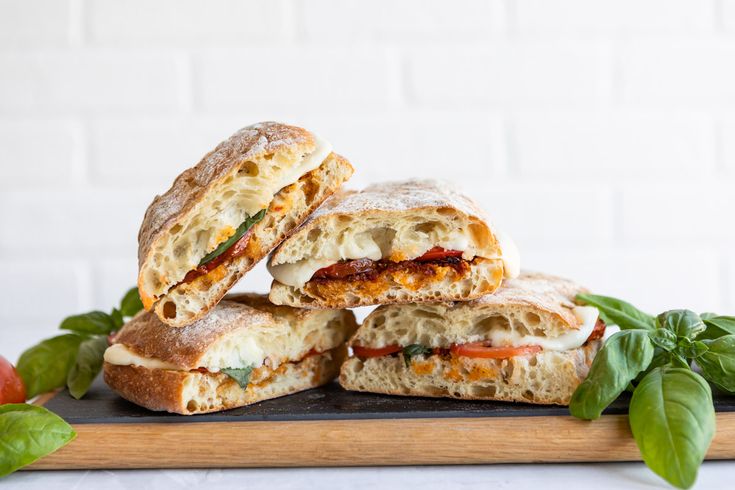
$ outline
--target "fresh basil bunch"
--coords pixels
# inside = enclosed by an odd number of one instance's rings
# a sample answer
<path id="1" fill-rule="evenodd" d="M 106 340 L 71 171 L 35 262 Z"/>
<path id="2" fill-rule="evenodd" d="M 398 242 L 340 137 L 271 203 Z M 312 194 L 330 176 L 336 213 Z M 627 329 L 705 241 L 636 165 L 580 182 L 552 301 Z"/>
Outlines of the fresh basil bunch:
<path id="1" fill-rule="evenodd" d="M 122 327 L 126 318 L 132 317 L 143 308 L 137 288 L 132 288 L 124 295 L 118 308 L 113 308 L 111 313 L 97 311 L 71 316 L 63 320 L 59 328 L 71 332 L 44 340 L 23 352 L 18 361 L 16 367 L 26 387 L 28 397 L 31 398 L 37 395 L 67 385 L 71 395 L 78 399 L 84 395 L 101 369 L 104 352 L 108 345 L 108 335 Z"/>
<path id="2" fill-rule="evenodd" d="M 709 381 L 728 393 L 735 393 L 735 318 L 707 313 L 700 315 L 688 310 L 671 310 L 654 317 L 621 300 L 609 297 L 583 294 L 576 297 L 579 302 L 597 307 L 605 324 L 619 326 L 621 331 L 610 337 L 594 359 L 588 376 L 573 394 L 569 409 L 573 416 L 589 420 L 599 418 L 603 410 L 627 389 L 633 392 L 629 407 L 629 424 L 644 461 L 655 473 L 679 488 L 690 488 L 696 480 L 697 472 L 715 433 L 715 414 Z M 702 375 L 692 370 L 693 362 L 700 367 Z"/>

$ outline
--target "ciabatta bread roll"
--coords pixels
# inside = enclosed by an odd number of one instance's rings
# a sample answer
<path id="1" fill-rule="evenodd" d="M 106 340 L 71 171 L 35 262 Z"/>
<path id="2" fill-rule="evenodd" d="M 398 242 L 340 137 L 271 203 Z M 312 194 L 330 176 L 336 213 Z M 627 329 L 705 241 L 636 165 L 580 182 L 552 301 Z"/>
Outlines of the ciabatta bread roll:
<path id="1" fill-rule="evenodd" d="M 279 246 L 269 259 L 268 268 L 274 279 L 269 297 L 274 303 L 309 308 L 339 308 L 381 304 L 471 300 L 496 290 L 504 277 L 512 277 L 519 272 L 518 254 L 512 241 L 493 228 L 482 210 L 470 199 L 457 191 L 449 184 L 432 181 L 410 181 L 374 184 L 359 192 L 349 191 L 340 192 L 328 200 L 292 235 Z"/>
<path id="2" fill-rule="evenodd" d="M 340 382 L 345 389 L 398 395 L 406 395 L 567 405 L 575 389 L 585 377 L 605 334 L 605 325 L 599 320 L 597 308 L 576 305 L 573 298 L 584 289 L 569 281 L 540 274 L 523 274 L 518 278 L 506 281 L 496 293 L 472 301 L 449 304 L 421 304 L 380 306 L 369 315 L 349 343 L 355 354 L 342 365 Z"/>
<path id="3" fill-rule="evenodd" d="M 275 247 L 347 179 L 354 172 L 347 160 L 331 151 L 332 146 L 304 129 L 268 121 L 243 128 L 206 155 L 199 164 L 181 174 L 165 194 L 156 197 L 146 212 L 139 234 L 139 269 L 138 286 L 145 309 L 153 309 L 163 323 L 176 327 L 188 325 L 205 315 L 242 276 Z"/>
<path id="4" fill-rule="evenodd" d="M 345 342 L 357 327 L 354 315 L 347 310 L 303 310 L 271 304 L 264 295 L 240 294 L 226 297 L 204 318 L 183 328 L 169 328 L 150 312 L 141 312 L 121 329 L 104 355 L 104 379 L 111 388 L 130 401 L 152 410 L 173 412 L 187 415 L 230 409 L 320 386 L 336 377 L 346 354 Z"/>

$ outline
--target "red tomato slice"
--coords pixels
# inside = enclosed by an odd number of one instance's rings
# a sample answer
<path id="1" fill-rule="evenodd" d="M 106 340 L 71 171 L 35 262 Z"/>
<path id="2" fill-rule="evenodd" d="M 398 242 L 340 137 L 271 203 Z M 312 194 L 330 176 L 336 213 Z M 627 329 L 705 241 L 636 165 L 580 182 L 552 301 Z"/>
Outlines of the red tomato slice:
<path id="1" fill-rule="evenodd" d="M 440 260 L 452 257 L 461 257 L 463 253 L 462 251 L 452 250 L 446 250 L 441 247 L 434 247 L 421 256 L 413 260 L 421 262 L 428 261 Z"/>
<path id="2" fill-rule="evenodd" d="M 381 348 L 372 348 L 359 346 L 351 346 L 356 357 L 363 358 L 379 357 L 389 355 L 401 351 L 403 347 L 396 345 L 383 347 Z"/>
<path id="3" fill-rule="evenodd" d="M 599 339 L 603 337 L 605 331 L 606 325 L 602 320 L 598 318 L 596 324 L 587 340 L 587 341 L 591 341 Z"/>
<path id="4" fill-rule="evenodd" d="M 484 342 L 475 342 L 464 344 L 451 346 L 450 351 L 455 355 L 474 358 L 483 358 L 504 359 L 518 356 L 531 355 L 537 353 L 543 349 L 539 346 L 532 345 L 516 347 L 492 347 L 486 346 Z"/>
<path id="5" fill-rule="evenodd" d="M 373 260 L 366 258 L 359 259 L 340 262 L 324 268 L 317 270 L 312 277 L 312 279 L 341 279 L 349 276 L 372 271 L 375 266 Z"/>
<path id="6" fill-rule="evenodd" d="M 14 366 L 0 355 L 0 405 L 8 403 L 24 403 L 26 399 L 26 390 L 23 382 Z"/>

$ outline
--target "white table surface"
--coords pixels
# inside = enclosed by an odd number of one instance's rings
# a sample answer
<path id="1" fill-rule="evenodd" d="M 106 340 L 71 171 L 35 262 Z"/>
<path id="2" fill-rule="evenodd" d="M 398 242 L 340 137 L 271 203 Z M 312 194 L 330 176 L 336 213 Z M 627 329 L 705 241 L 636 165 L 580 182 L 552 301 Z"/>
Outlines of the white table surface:
<path id="1" fill-rule="evenodd" d="M 391 489 L 410 490 L 457 489 L 568 490 L 573 487 L 588 490 L 621 489 L 663 489 L 672 488 L 653 474 L 642 463 L 599 463 L 595 464 L 554 464 L 518 465 L 396 467 L 195 470 L 142 470 L 19 472 L 0 481 L 0 487 L 5 488 L 34 490 L 77 489 L 113 490 L 174 489 L 192 488 L 209 490 L 234 488 L 251 490 L 296 489 L 336 490 L 349 489 L 382 490 Z M 715 490 L 735 488 L 735 462 L 706 462 L 701 469 L 695 489 Z M 522 444 L 533 441 L 518 441 Z"/>

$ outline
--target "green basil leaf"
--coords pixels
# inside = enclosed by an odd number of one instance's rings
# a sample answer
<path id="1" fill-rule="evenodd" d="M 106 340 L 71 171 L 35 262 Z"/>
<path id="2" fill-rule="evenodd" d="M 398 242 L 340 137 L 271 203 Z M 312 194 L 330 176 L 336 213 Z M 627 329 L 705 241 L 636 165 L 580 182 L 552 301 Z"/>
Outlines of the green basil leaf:
<path id="1" fill-rule="evenodd" d="M 673 333 L 678 337 L 683 338 L 693 339 L 705 330 L 706 326 L 699 315 L 691 310 L 671 310 L 660 314 L 657 318 L 657 325 L 661 328 L 667 329 Z"/>
<path id="2" fill-rule="evenodd" d="M 685 337 L 678 340 L 676 351 L 682 358 L 689 359 L 694 359 L 702 355 L 708 350 L 708 346 L 701 341 L 693 341 Z"/>
<path id="3" fill-rule="evenodd" d="M 644 461 L 654 472 L 672 484 L 680 488 L 689 488 L 695 482 L 698 470 L 713 437 L 715 429 L 715 412 L 713 407 L 711 389 L 702 377 L 688 369 L 664 367 L 657 368 L 647 375 L 636 388 L 631 399 L 629 410 L 629 420 L 631 429 Z"/>
<path id="4" fill-rule="evenodd" d="M 432 349 L 419 344 L 411 344 L 404 347 L 402 351 L 403 356 L 406 367 L 410 367 L 411 357 L 418 355 L 427 355 L 432 353 Z"/>
<path id="5" fill-rule="evenodd" d="M 676 335 L 672 332 L 666 329 L 657 329 L 650 332 L 649 335 L 654 344 L 664 350 L 669 352 L 675 349 L 677 345 L 677 339 Z"/>
<path id="6" fill-rule="evenodd" d="M 263 209 L 253 216 L 248 218 L 240 225 L 232 236 L 224 242 L 219 245 L 216 249 L 203 257 L 200 262 L 199 266 L 205 265 L 206 263 L 210 262 L 222 254 L 233 245 L 255 224 L 262 220 L 267 210 Z"/>
<path id="7" fill-rule="evenodd" d="M 714 340 L 708 340 L 704 341 L 708 348 L 707 352 L 703 353 L 696 361 L 700 367 L 706 379 L 724 390 L 735 394 L 735 335 L 727 335 Z"/>
<path id="8" fill-rule="evenodd" d="M 112 317 L 115 328 L 115 330 L 118 330 L 123 326 L 124 322 L 122 312 L 116 308 L 113 308 L 113 309 L 110 316 Z"/>
<path id="9" fill-rule="evenodd" d="M 47 392 L 65 385 L 67 378 L 67 374 L 74 364 L 80 344 L 86 337 L 75 334 L 65 334 L 45 340 L 23 352 L 17 362 L 16 367 L 26 387 L 28 398 Z"/>
<path id="10" fill-rule="evenodd" d="M 0 445 L 0 477 L 7 475 L 59 449 L 75 438 L 76 434 L 72 427 L 55 414 L 42 407 L 25 404 L 6 404 L 0 406 L 0 433 L 2 437 Z"/>
<path id="11" fill-rule="evenodd" d="M 116 328 L 115 322 L 112 316 L 101 311 L 92 311 L 92 312 L 71 316 L 63 320 L 59 328 L 64 330 L 68 330 L 80 333 L 95 334 L 108 334 Z"/>
<path id="12" fill-rule="evenodd" d="M 621 394 L 632 380 L 651 363 L 654 353 L 654 346 L 649 337 L 647 332 L 642 330 L 624 330 L 615 334 L 608 339 L 595 357 L 587 377 L 573 393 L 570 404 L 570 411 L 573 416 L 584 419 L 595 419 L 599 418 L 603 410 Z"/>
<path id="13" fill-rule="evenodd" d="M 707 328 L 698 338 L 702 340 L 707 339 L 715 339 L 722 336 L 735 334 L 735 317 L 731 316 L 715 316 L 702 317 L 703 320 Z"/>
<path id="14" fill-rule="evenodd" d="M 241 368 L 230 368 L 222 369 L 221 372 L 225 374 L 237 382 L 242 389 L 246 389 L 248 385 L 253 369 L 252 365 L 251 367 Z"/>
<path id="15" fill-rule="evenodd" d="M 80 344 L 75 364 L 69 372 L 67 379 L 67 384 L 70 393 L 74 398 L 79 399 L 85 394 L 94 380 L 101 370 L 103 363 L 103 356 L 108 345 L 107 336 L 98 336 L 85 340 Z"/>
<path id="16" fill-rule="evenodd" d="M 579 302 L 597 307 L 600 312 L 601 319 L 608 325 L 616 324 L 623 330 L 630 329 L 654 330 L 655 326 L 655 318 L 648 314 L 639 310 L 632 305 L 622 300 L 610 297 L 604 296 L 584 294 L 579 294 L 576 298 Z"/>
<path id="17" fill-rule="evenodd" d="M 133 287 L 127 291 L 121 301 L 120 308 L 123 317 L 134 317 L 139 311 L 143 309 L 143 305 L 137 287 Z"/>

